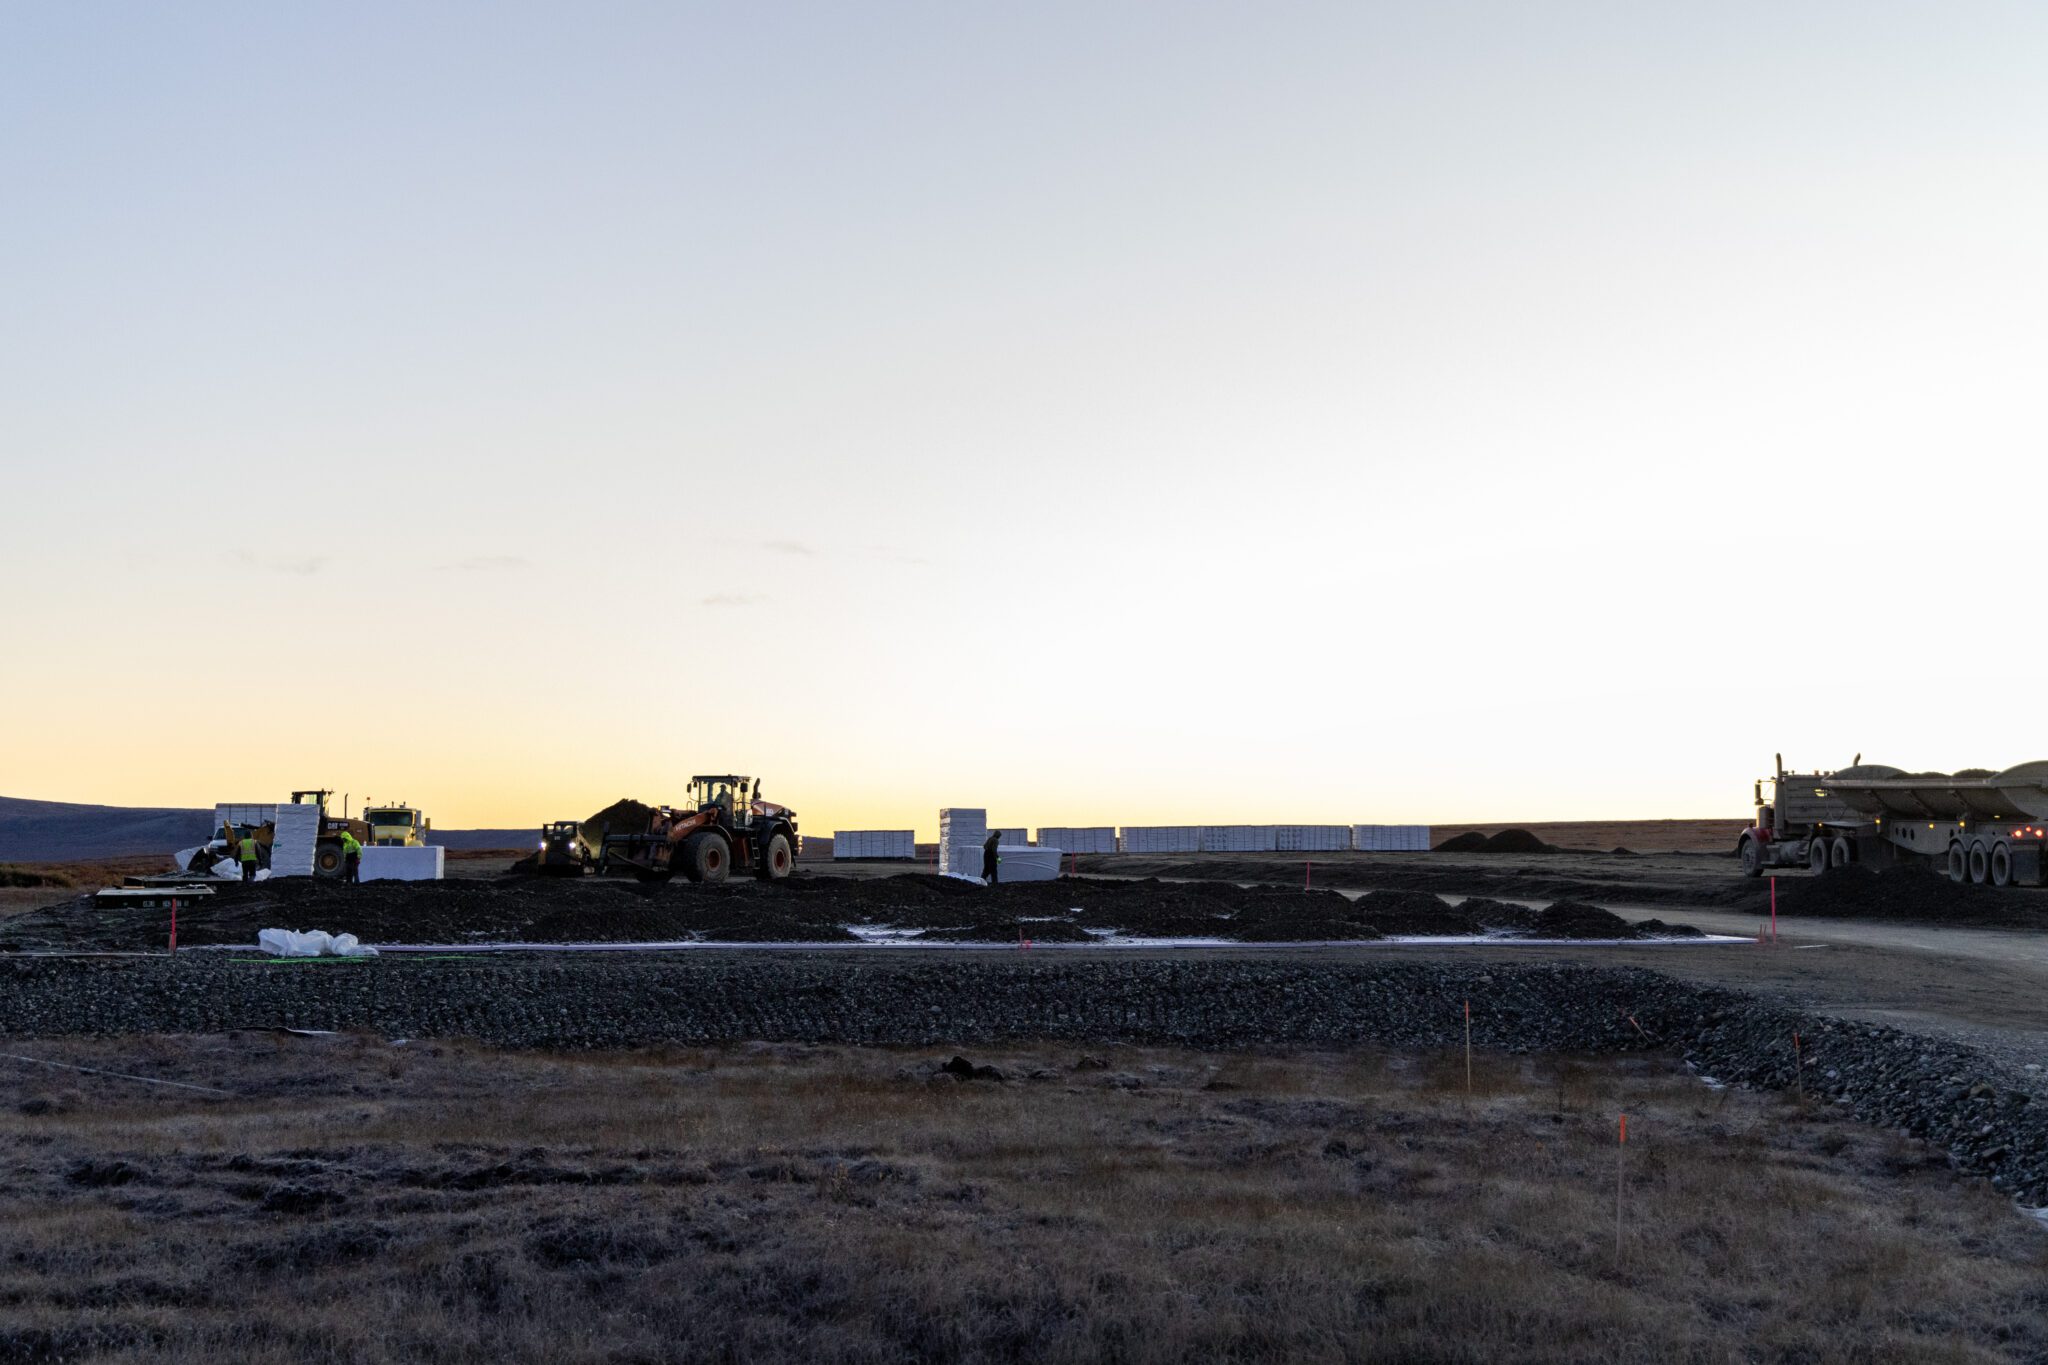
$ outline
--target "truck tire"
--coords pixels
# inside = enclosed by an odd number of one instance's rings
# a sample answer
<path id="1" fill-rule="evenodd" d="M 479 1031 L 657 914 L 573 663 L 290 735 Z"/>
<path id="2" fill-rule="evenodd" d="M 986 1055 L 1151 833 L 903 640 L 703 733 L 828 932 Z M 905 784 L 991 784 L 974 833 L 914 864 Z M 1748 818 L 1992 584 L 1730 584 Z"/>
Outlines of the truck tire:
<path id="1" fill-rule="evenodd" d="M 1823 837 L 1817 837 L 1809 841 L 1808 863 L 1811 872 L 1817 875 L 1826 873 L 1830 866 L 1829 842 Z"/>
<path id="2" fill-rule="evenodd" d="M 1971 883 L 1982 885 L 1989 879 L 1989 860 L 1988 851 L 1981 842 L 1972 846 L 1968 856 L 1969 879 Z"/>
<path id="3" fill-rule="evenodd" d="M 1967 880 L 1968 872 L 1968 861 L 1966 853 L 1960 843 L 1952 843 L 1949 848 L 1946 865 L 1947 875 L 1952 882 L 1961 883 Z"/>
<path id="4" fill-rule="evenodd" d="M 1990 861 L 1990 878 L 1993 885 L 1999 887 L 2006 887 L 2012 884 L 2012 862 L 2010 853 L 2005 844 L 2001 843 L 1992 849 Z"/>
<path id="5" fill-rule="evenodd" d="M 779 830 L 769 836 L 764 847 L 757 875 L 763 881 L 779 881 L 788 877 L 793 869 L 793 852 L 788 835 Z"/>
<path id="6" fill-rule="evenodd" d="M 1759 843 L 1756 839 L 1745 836 L 1739 841 L 1738 856 L 1743 875 L 1750 877 L 1760 877 L 1764 870 L 1764 861 L 1763 852 Z"/>
<path id="7" fill-rule="evenodd" d="M 687 837 L 680 851 L 685 875 L 692 882 L 718 884 L 726 880 L 731 868 L 731 851 L 723 837 L 707 831 L 701 831 Z"/>
<path id="8" fill-rule="evenodd" d="M 1837 836 L 1830 845 L 1830 856 L 1831 866 L 1838 869 L 1849 866 L 1853 860 L 1853 849 L 1849 839 Z"/>

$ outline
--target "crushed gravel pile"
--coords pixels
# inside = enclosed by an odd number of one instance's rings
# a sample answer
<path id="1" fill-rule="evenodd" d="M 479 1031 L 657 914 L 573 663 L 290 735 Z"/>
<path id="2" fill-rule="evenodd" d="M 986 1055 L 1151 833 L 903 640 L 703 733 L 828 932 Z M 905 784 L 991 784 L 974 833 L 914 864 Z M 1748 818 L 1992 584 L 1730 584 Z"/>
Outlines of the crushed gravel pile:
<path id="1" fill-rule="evenodd" d="M 1954 1163 L 2030 1205 L 2048 1204 L 2048 1100 L 1963 1045 L 1799 1010 L 1645 970 L 1556 963 L 1444 963 L 1407 960 L 997 954 L 967 959 L 918 953 L 852 957 L 798 952 L 630 957 L 485 955 L 469 958 L 258 962 L 210 952 L 169 957 L 0 959 L 0 1033 L 16 1037 L 211 1032 L 285 1027 L 365 1031 L 387 1037 L 468 1037 L 514 1047 L 589 1048 L 747 1040 L 966 1047 L 1024 1039 L 1238 1048 L 1267 1046 L 1453 1048 L 1460 1044 L 1467 999 L 1477 1046 L 1510 1052 L 1675 1049 L 1707 1076 L 1803 1094 L 1872 1124 L 1904 1130 L 1945 1149 Z M 1802 1042 L 1796 1083 L 1792 1033 Z"/>

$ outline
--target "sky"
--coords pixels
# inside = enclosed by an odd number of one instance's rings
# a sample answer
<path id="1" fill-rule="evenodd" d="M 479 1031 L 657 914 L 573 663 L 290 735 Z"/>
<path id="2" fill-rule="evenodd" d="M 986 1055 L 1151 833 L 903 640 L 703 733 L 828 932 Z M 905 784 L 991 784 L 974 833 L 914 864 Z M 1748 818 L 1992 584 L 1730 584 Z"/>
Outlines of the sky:
<path id="1" fill-rule="evenodd" d="M 2036 583 L 2048 486 L 2048 9 L 2033 4 L 1253 3 L 73 4 L 0 7 L 0 572 L 12 604 L 0 654 L 0 795 L 148 806 L 267 800 L 310 785 L 418 804 L 445 829 L 579 817 L 618 797 L 678 801 L 692 772 L 757 772 L 806 828 L 935 828 L 940 806 L 982 806 L 1001 825 L 1474 821 L 1739 816 L 1776 751 L 1794 766 L 1999 767 L 2048 755 L 2034 710 L 2048 674 Z"/>

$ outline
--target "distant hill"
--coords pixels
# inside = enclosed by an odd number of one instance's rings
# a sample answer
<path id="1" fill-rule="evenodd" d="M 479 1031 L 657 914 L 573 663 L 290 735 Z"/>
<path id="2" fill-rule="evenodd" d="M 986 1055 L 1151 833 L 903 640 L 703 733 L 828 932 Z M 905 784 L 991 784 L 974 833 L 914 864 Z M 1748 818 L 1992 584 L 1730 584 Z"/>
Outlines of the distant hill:
<path id="1" fill-rule="evenodd" d="M 174 852 L 197 844 L 211 833 L 212 808 L 130 808 L 0 797 L 0 861 L 42 861 L 99 858 Z M 432 831 L 428 841 L 454 850 L 517 848 L 536 838 L 537 825 L 530 829 Z"/>

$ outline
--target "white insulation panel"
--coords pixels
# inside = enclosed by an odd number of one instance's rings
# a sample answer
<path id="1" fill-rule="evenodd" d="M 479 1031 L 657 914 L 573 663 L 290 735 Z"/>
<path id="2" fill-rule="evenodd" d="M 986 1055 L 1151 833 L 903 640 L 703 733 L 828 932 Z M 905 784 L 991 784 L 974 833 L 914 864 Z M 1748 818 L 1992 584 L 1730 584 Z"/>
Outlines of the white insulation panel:
<path id="1" fill-rule="evenodd" d="M 1359 851 L 1390 851 L 1427 852 L 1431 847 L 1431 827 L 1419 825 L 1370 825 L 1360 824 L 1351 826 L 1353 840 L 1352 847 Z"/>
<path id="2" fill-rule="evenodd" d="M 835 859 L 911 859 L 915 857 L 915 836 L 913 830 L 838 830 L 832 835 L 832 855 Z"/>
<path id="3" fill-rule="evenodd" d="M 1068 853 L 1081 853 L 1086 854 L 1113 853 L 1118 850 L 1116 827 L 1040 827 L 1037 831 L 1037 844 L 1042 847 L 1053 847 Z"/>

